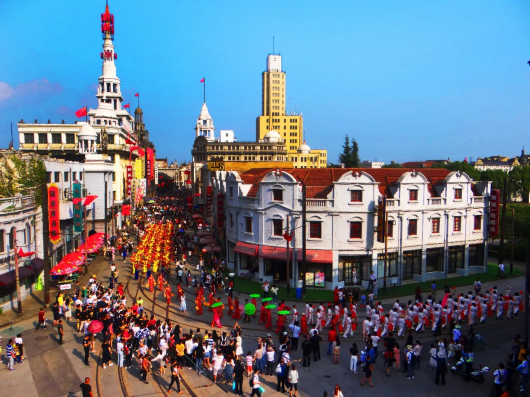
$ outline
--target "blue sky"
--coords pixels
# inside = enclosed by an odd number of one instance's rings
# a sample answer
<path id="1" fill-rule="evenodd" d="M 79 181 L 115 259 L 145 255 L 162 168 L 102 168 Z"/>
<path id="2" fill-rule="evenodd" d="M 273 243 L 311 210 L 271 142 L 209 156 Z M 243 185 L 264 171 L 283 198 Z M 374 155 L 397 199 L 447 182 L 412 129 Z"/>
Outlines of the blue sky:
<path id="1" fill-rule="evenodd" d="M 253 140 L 255 136 L 255 119 L 261 112 L 261 78 L 267 54 L 272 51 L 272 36 L 276 36 L 276 50 L 282 54 L 287 77 L 287 109 L 303 112 L 306 141 L 313 148 L 328 148 L 329 161 L 336 161 L 346 133 L 359 142 L 361 159 L 390 162 L 439 158 L 463 159 L 496 154 L 517 155 L 524 144 L 530 151 L 530 67 L 526 63 L 530 58 L 530 3 L 524 0 L 386 1 L 349 0 L 329 2 L 310 0 L 257 1 L 109 0 L 110 11 L 115 15 L 117 68 L 126 102 L 136 106 L 134 93 L 139 91 L 146 124 L 157 147 L 157 156 L 185 161 L 191 158 L 195 122 L 202 104 L 202 76 L 207 78 L 207 104 L 217 129 L 234 129 L 238 140 Z M 74 122 L 74 110 L 86 105 L 96 107 L 95 85 L 101 72 L 101 49 L 100 16 L 105 6 L 104 0 L 0 0 L 0 147 L 9 145 L 9 121 L 28 120 Z"/>

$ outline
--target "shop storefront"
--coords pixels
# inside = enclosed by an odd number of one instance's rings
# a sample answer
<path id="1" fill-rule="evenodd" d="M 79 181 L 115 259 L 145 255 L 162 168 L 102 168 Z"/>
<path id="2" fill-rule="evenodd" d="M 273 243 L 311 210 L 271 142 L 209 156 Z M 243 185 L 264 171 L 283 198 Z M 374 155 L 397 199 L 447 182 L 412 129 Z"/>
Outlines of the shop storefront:
<path id="1" fill-rule="evenodd" d="M 258 247 L 257 245 L 240 242 L 238 242 L 233 249 L 234 255 L 238 256 L 237 264 L 237 268 L 238 274 L 243 273 L 254 273 L 259 272 L 258 255 Z"/>
<path id="2" fill-rule="evenodd" d="M 412 251 L 403 251 L 403 269 L 402 280 L 412 280 L 414 277 L 414 275 L 422 275 L 422 250 L 414 250 Z"/>
<path id="3" fill-rule="evenodd" d="M 450 246 L 449 249 L 449 254 L 448 273 L 456 273 L 458 269 L 465 269 L 465 246 Z"/>
<path id="4" fill-rule="evenodd" d="M 332 264 L 333 260 L 333 251 L 329 250 L 306 250 L 306 287 L 317 287 L 322 288 L 326 287 L 326 283 L 329 283 L 330 288 L 333 281 L 333 268 Z M 303 252 L 300 248 L 297 252 L 298 272 L 298 280 L 302 282 L 303 274 L 302 270 L 303 256 Z"/>
<path id="5" fill-rule="evenodd" d="M 343 282 L 345 286 L 360 285 L 364 281 L 368 281 L 372 267 L 372 256 L 368 255 L 362 256 L 339 256 L 338 281 Z"/>

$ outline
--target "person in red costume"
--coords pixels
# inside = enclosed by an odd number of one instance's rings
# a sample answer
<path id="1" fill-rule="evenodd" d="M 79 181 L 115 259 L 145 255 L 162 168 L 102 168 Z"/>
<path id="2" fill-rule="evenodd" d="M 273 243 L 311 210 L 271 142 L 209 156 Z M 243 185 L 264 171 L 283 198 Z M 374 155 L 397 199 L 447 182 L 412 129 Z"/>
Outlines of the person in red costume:
<path id="1" fill-rule="evenodd" d="M 267 321 L 267 309 L 265 309 L 265 302 L 262 302 L 262 305 L 260 309 L 260 318 L 259 323 L 260 325 L 266 323 Z"/>
<path id="2" fill-rule="evenodd" d="M 265 325 L 266 329 L 272 329 L 272 314 L 270 309 L 265 309 L 266 311 L 266 321 Z"/>
<path id="3" fill-rule="evenodd" d="M 253 315 L 254 319 L 256 317 L 257 307 L 257 302 L 256 298 L 252 298 L 251 302 L 254 306 L 256 309 L 256 310 Z"/>
<path id="4" fill-rule="evenodd" d="M 164 291 L 163 290 L 164 283 L 165 281 L 163 277 L 163 275 L 161 272 L 158 277 L 158 284 L 160 292 Z"/>
<path id="5" fill-rule="evenodd" d="M 233 319 L 240 320 L 241 318 L 241 314 L 240 312 L 239 301 L 237 297 L 234 300 L 234 305 L 233 303 L 234 308 L 234 312 L 232 316 Z"/>
<path id="6" fill-rule="evenodd" d="M 150 292 L 154 292 L 154 288 L 155 282 L 153 275 L 151 274 L 148 279 L 148 283 Z"/>
<path id="7" fill-rule="evenodd" d="M 307 335 L 308 333 L 307 318 L 305 314 L 306 313 L 302 313 L 301 320 L 301 332 L 303 335 Z"/>
<path id="8" fill-rule="evenodd" d="M 168 306 L 171 302 L 171 298 L 172 294 L 170 285 L 168 283 L 164 291 L 164 296 L 166 299 L 166 303 Z"/>
<path id="9" fill-rule="evenodd" d="M 278 318 L 277 323 L 277 327 L 275 333 L 278 334 L 280 334 L 279 333 L 284 325 L 285 325 L 286 316 L 284 315 L 279 315 Z"/>
<path id="10" fill-rule="evenodd" d="M 230 317 L 233 313 L 232 311 L 233 307 L 233 304 L 231 295 L 228 295 L 228 311 L 227 313 Z"/>
<path id="11" fill-rule="evenodd" d="M 213 311 L 212 307 L 211 307 L 214 302 L 214 296 L 213 291 L 210 291 L 209 298 L 209 311 L 211 312 Z"/>

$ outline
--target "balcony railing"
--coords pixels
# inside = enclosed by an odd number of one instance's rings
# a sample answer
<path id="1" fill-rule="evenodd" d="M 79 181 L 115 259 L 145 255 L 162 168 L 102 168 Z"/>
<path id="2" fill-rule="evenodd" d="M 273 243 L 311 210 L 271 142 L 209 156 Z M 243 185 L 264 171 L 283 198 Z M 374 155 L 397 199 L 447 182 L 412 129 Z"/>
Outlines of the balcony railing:
<path id="1" fill-rule="evenodd" d="M 333 201 L 335 200 L 323 199 L 306 199 L 306 206 L 312 208 L 328 208 L 333 207 Z"/>
<path id="2" fill-rule="evenodd" d="M 440 198 L 434 198 L 430 199 L 430 204 L 433 205 L 441 205 L 442 203 L 442 199 Z"/>
<path id="3" fill-rule="evenodd" d="M 0 212 L 11 212 L 22 209 L 30 207 L 35 207 L 35 199 L 31 196 L 19 196 L 15 197 L 5 198 L 0 199 Z"/>
<path id="4" fill-rule="evenodd" d="M 387 199 L 386 202 L 386 206 L 389 207 L 395 207 L 399 205 L 399 202 L 397 200 L 393 199 Z"/>
<path id="5" fill-rule="evenodd" d="M 483 203 L 484 201 L 484 197 L 480 196 L 478 197 L 473 197 L 473 203 Z"/>

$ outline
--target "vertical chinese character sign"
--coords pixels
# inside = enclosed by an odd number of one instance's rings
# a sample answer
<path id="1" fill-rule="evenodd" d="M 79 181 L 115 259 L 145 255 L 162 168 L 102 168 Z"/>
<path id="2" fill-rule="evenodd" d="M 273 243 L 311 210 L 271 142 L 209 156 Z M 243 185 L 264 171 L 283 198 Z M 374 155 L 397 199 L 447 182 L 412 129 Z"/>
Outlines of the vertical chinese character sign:
<path id="1" fill-rule="evenodd" d="M 82 195 L 81 192 L 81 184 L 76 180 L 73 184 L 73 196 L 72 194 L 73 202 L 73 206 L 74 228 L 74 233 L 81 233 L 83 229 L 83 223 L 82 216 L 83 212 L 81 202 Z"/>
<path id="2" fill-rule="evenodd" d="M 58 243 L 61 239 L 60 228 L 59 201 L 59 193 L 58 186 L 53 183 L 48 186 L 48 207 L 49 229 L 49 240 L 54 244 Z"/>
<path id="3" fill-rule="evenodd" d="M 207 216 L 210 217 L 212 212 L 212 195 L 213 195 L 211 186 L 208 186 L 207 189 L 207 198 L 206 196 L 207 202 Z"/>
<path id="4" fill-rule="evenodd" d="M 127 174 L 126 177 L 126 195 L 127 197 L 131 197 L 131 184 L 133 171 L 132 166 L 127 166 L 126 169 Z"/>
<path id="5" fill-rule="evenodd" d="M 385 242 L 386 226 L 385 222 L 386 212 L 386 196 L 379 196 L 378 202 L 377 213 L 378 217 L 377 226 L 377 242 Z"/>
<path id="6" fill-rule="evenodd" d="M 490 197 L 490 209 L 489 232 L 490 238 L 494 238 L 498 233 L 499 215 L 500 195 L 500 191 L 496 189 L 492 189 Z"/>

